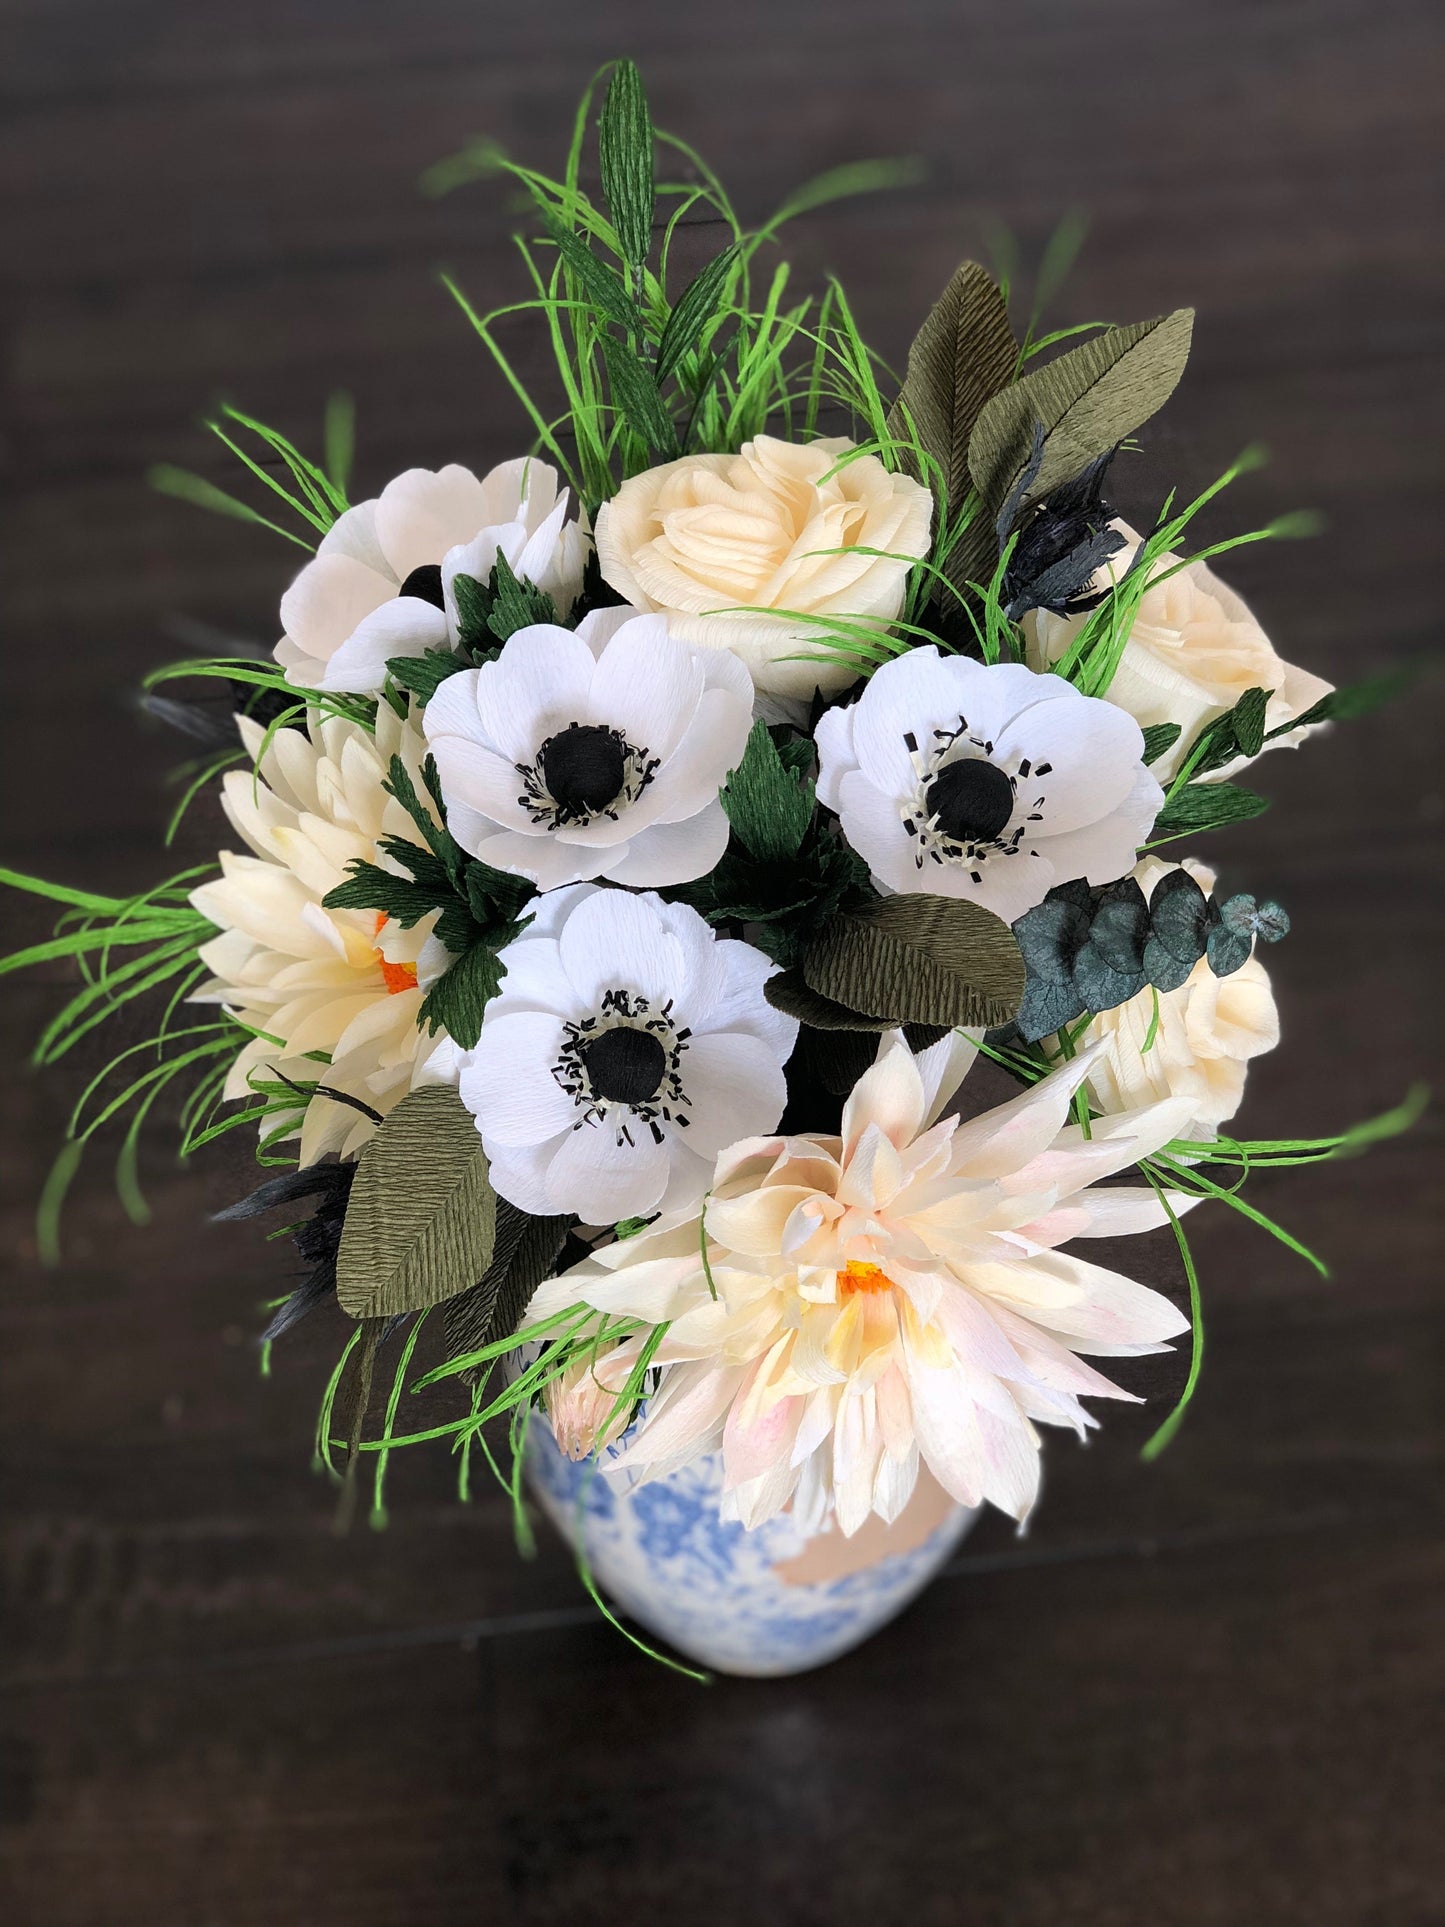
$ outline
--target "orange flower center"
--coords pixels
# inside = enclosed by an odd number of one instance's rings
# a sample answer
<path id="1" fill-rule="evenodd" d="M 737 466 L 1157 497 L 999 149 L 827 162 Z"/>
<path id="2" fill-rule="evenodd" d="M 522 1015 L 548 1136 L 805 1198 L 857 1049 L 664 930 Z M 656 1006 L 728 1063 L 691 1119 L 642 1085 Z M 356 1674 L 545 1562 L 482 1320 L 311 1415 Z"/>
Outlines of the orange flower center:
<path id="1" fill-rule="evenodd" d="M 843 1271 L 838 1274 L 838 1287 L 840 1295 L 847 1296 L 860 1292 L 867 1293 L 885 1292 L 892 1289 L 892 1280 L 877 1266 L 870 1263 L 854 1261 L 849 1263 Z"/>
<path id="2" fill-rule="evenodd" d="M 391 963 L 377 950 L 377 962 L 388 994 L 397 994 L 417 987 L 418 978 L 415 963 Z M 378 937 L 387 919 L 385 913 L 377 913 L 373 934 Z"/>

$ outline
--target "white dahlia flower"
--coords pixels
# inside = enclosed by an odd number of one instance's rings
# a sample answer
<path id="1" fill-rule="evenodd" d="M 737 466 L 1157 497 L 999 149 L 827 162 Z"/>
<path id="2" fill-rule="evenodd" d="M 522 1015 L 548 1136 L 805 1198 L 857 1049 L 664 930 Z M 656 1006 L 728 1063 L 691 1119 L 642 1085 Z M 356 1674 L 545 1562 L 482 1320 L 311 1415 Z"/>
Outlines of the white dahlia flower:
<path id="1" fill-rule="evenodd" d="M 856 704 L 827 710 L 817 725 L 820 801 L 839 814 L 846 839 L 867 862 L 881 889 L 972 899 L 1010 923 L 1043 899 L 1052 885 L 1079 878 L 1105 884 L 1127 873 L 1163 802 L 1162 790 L 1142 761 L 1143 736 L 1135 720 L 1111 703 L 1085 697 L 1071 683 L 1012 664 L 989 666 L 927 646 L 910 651 L 876 671 Z"/>
<path id="2" fill-rule="evenodd" d="M 696 650 L 670 636 L 662 618 L 611 607 L 588 614 L 575 632 L 542 623 L 515 632 L 494 662 L 447 678 L 427 705 L 423 726 L 438 767 L 452 834 L 465 848 L 494 867 L 527 875 L 544 890 L 601 876 L 635 888 L 690 881 L 712 870 L 724 852 L 730 828 L 718 794 L 725 777 L 742 759 L 752 721 L 752 684 L 743 664 L 724 652 Z"/>
<path id="3" fill-rule="evenodd" d="M 478 1045 L 463 1057 L 459 1091 L 478 1123 L 497 1193 L 525 1211 L 543 1215 L 575 1213 L 588 1223 L 605 1224 L 695 1202 L 704 1193 L 718 1151 L 743 1136 L 775 1128 L 786 1104 L 784 1065 L 796 1040 L 797 1024 L 765 1002 L 763 985 L 776 966 L 744 941 L 720 939 L 693 910 L 659 898 L 582 884 L 542 896 L 527 930 L 500 953 L 506 977 L 486 1009 Z"/>
<path id="4" fill-rule="evenodd" d="M 384 1114 L 426 1076 L 424 1066 L 438 1040 L 417 1025 L 423 994 L 451 959 L 431 933 L 435 915 L 406 930 L 374 912 L 324 908 L 322 899 L 343 880 L 354 857 L 397 869 L 377 848 L 383 834 L 419 842 L 412 819 L 382 787 L 392 755 L 401 755 L 419 792 L 423 744 L 417 729 L 381 704 L 375 736 L 348 720 L 312 716 L 307 727 L 276 730 L 256 768 L 229 772 L 221 795 L 228 818 L 254 854 L 221 853 L 222 877 L 193 891 L 190 902 L 223 932 L 198 952 L 212 975 L 193 1001 L 223 1005 L 258 1035 L 239 1052 L 224 1089 L 226 1099 L 248 1098 L 253 1074 L 276 1074 L 342 1091 Z M 353 1156 L 374 1126 L 349 1105 L 317 1096 L 307 1107 L 300 1131 L 302 1164 L 332 1152 Z M 244 716 L 238 726 L 254 760 L 265 732 Z"/>
<path id="5" fill-rule="evenodd" d="M 754 1137 L 723 1152 L 704 1205 L 612 1245 L 538 1289 L 527 1315 L 536 1320 L 581 1301 L 603 1313 L 670 1325 L 655 1358 L 664 1373 L 637 1429 L 603 1468 L 645 1479 L 661 1477 L 706 1451 L 724 1455 L 724 1514 L 752 1527 L 788 1506 L 815 1530 L 830 1516 L 850 1535 L 874 1512 L 891 1521 L 911 1496 L 921 1460 L 960 1504 L 991 1502 L 1021 1520 L 1039 1486 L 1039 1423 L 1088 1428 L 1083 1396 L 1130 1397 L 1078 1355 L 1128 1356 L 1165 1349 L 1188 1321 L 1160 1294 L 1059 1247 L 1074 1239 L 1117 1236 L 1160 1226 L 1167 1217 L 1153 1189 L 1099 1184 L 1171 1140 L 1188 1117 L 1187 1101 L 1172 1099 L 1096 1123 L 1089 1138 L 1070 1120 L 1072 1098 L 1099 1054 L 1087 1051 L 1009 1103 L 965 1122 L 941 1115 L 973 1046 L 956 1035 L 916 1059 L 894 1031 L 847 1101 L 840 1136 Z M 606 1376 L 624 1379 L 628 1340 Z M 1195 1200 L 1172 1197 L 1176 1213 Z"/>
<path id="6" fill-rule="evenodd" d="M 583 523 L 566 521 L 569 497 L 551 466 L 529 458 L 500 464 L 480 480 L 463 466 L 409 470 L 387 484 L 380 496 L 343 512 L 283 596 L 280 613 L 285 632 L 274 653 L 290 681 L 301 686 L 374 695 L 383 687 L 388 659 L 455 647 L 459 635 L 452 583 L 459 572 L 485 582 L 501 553 L 515 573 L 551 595 L 560 615 L 566 615 L 580 591 L 591 540 Z"/>

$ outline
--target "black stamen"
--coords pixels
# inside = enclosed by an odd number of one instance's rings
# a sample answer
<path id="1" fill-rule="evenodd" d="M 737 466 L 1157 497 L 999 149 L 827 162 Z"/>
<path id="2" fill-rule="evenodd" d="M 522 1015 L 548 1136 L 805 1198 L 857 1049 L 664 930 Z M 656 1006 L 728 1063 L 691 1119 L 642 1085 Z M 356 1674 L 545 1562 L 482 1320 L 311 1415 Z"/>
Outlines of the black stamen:
<path id="1" fill-rule="evenodd" d="M 626 767 L 626 747 L 616 732 L 604 726 L 574 724 L 543 743 L 537 760 L 550 795 L 563 811 L 586 816 L 603 810 L 616 799 L 623 786 Z"/>
<path id="2" fill-rule="evenodd" d="M 1007 775 L 993 764 L 979 758 L 965 758 L 946 765 L 929 786 L 925 799 L 930 815 L 936 818 L 941 833 L 954 842 L 969 844 L 995 840 L 1008 823 L 1014 808 L 1014 789 Z"/>
<path id="3" fill-rule="evenodd" d="M 661 1042 L 651 1032 L 620 1025 L 602 1033 L 583 1047 L 580 1054 L 595 1098 L 633 1105 L 643 1104 L 655 1096 L 667 1067 L 667 1054 Z"/>
<path id="4" fill-rule="evenodd" d="M 442 583 L 442 573 L 440 564 L 425 564 L 413 569 L 399 587 L 399 595 L 419 598 L 441 609 L 445 609 L 445 598 Z"/>

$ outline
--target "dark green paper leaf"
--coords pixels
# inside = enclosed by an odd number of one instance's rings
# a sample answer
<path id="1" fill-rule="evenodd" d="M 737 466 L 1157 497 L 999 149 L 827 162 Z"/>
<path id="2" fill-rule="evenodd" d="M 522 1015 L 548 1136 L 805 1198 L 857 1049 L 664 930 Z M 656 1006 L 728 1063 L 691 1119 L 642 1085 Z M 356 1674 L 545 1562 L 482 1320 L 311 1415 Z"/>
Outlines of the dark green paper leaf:
<path id="1" fill-rule="evenodd" d="M 347 879 L 324 896 L 323 907 L 376 912 L 397 922 L 402 928 L 410 929 L 446 901 L 433 889 L 412 879 L 398 877 L 363 859 L 355 859 L 350 864 Z"/>
<path id="2" fill-rule="evenodd" d="M 357 1319 L 395 1316 L 433 1306 L 469 1288 L 485 1274 L 493 1256 L 496 1203 L 477 1126 L 455 1092 L 443 1086 L 423 1086 L 397 1104 L 362 1150 L 348 1205 L 337 1261 L 337 1296 L 344 1310 Z"/>
<path id="3" fill-rule="evenodd" d="M 488 587 L 470 575 L 459 573 L 453 578 L 452 591 L 457 610 L 459 637 L 468 648 L 486 647 L 492 641 L 488 625 L 492 604 L 492 596 Z"/>
<path id="4" fill-rule="evenodd" d="M 606 318 L 619 324 L 631 332 L 640 325 L 639 311 L 621 278 L 592 251 L 584 237 L 569 228 L 555 212 L 543 204 L 540 211 L 548 236 L 556 246 L 564 264 L 595 308 Z"/>
<path id="5" fill-rule="evenodd" d="M 1175 744 L 1181 735 L 1181 727 L 1178 723 L 1169 722 L 1145 727 L 1143 731 L 1144 743 L 1143 763 L 1147 766 L 1155 762 Z"/>
<path id="6" fill-rule="evenodd" d="M 1136 431 L 1166 402 L 1183 372 L 1192 334 L 1193 310 L 1185 309 L 1130 327 L 1110 329 L 1030 373 L 983 405 L 969 445 L 969 467 L 980 496 L 995 509 L 1008 499 L 1030 459 L 1036 421 L 1042 424 L 1045 435 L 1042 461 L 1019 507 L 1036 502 Z"/>
<path id="7" fill-rule="evenodd" d="M 781 971 L 768 979 L 764 987 L 765 998 L 774 1007 L 812 1029 L 822 1031 L 855 1031 L 876 1033 L 896 1027 L 897 1018 L 866 1016 L 809 988 L 798 968 Z"/>
<path id="8" fill-rule="evenodd" d="M 489 587 L 490 605 L 486 621 L 488 630 L 500 642 L 504 643 L 518 630 L 538 624 L 556 623 L 557 614 L 552 598 L 528 580 L 518 580 L 504 555 L 499 550 L 491 575 Z"/>
<path id="9" fill-rule="evenodd" d="M 670 377 L 683 357 L 692 349 L 706 325 L 716 312 L 737 256 L 737 245 L 732 244 L 704 266 L 684 291 L 668 317 L 657 353 L 655 374 L 659 386 Z"/>
<path id="10" fill-rule="evenodd" d="M 720 800 L 736 835 L 753 857 L 763 862 L 783 862 L 797 854 L 810 827 L 815 806 L 812 783 L 798 781 L 786 768 L 766 722 L 759 720 L 752 727 L 741 763 L 728 776 Z"/>
<path id="11" fill-rule="evenodd" d="M 633 431 L 651 448 L 667 459 L 674 459 L 680 452 L 675 428 L 669 416 L 656 380 L 650 369 L 638 359 L 630 347 L 613 335 L 603 332 L 598 336 L 608 373 L 615 405 Z"/>
<path id="12" fill-rule="evenodd" d="M 479 1036 L 486 1003 L 496 994 L 505 973 L 497 957 L 495 944 L 490 934 L 471 943 L 429 991 L 418 1012 L 418 1022 L 433 1031 L 444 1030 L 462 1049 L 474 1048 Z"/>
<path id="13" fill-rule="evenodd" d="M 414 695 L 423 706 L 445 680 L 471 666 L 466 657 L 451 651 L 428 648 L 423 655 L 388 660 L 387 669 L 393 683 Z"/>
<path id="14" fill-rule="evenodd" d="M 1157 819 L 1151 833 L 1151 841 L 1198 832 L 1253 818 L 1270 807 L 1267 799 L 1241 786 L 1229 783 L 1190 783 L 1175 795 Z"/>
<path id="15" fill-rule="evenodd" d="M 498 1198 L 494 1257 L 483 1278 L 446 1306 L 445 1325 L 449 1354 L 453 1359 L 474 1352 L 514 1331 L 527 1302 L 550 1271 L 564 1244 L 572 1221 L 569 1217 L 535 1217 Z M 473 1372 L 462 1373 L 463 1382 L 471 1382 Z"/>
<path id="16" fill-rule="evenodd" d="M 1420 666 L 1412 665 L 1333 690 L 1296 718 L 1281 724 L 1268 732 L 1267 740 L 1306 726 L 1333 720 L 1350 720 L 1368 713 L 1393 700 L 1413 684 L 1421 672 Z"/>
<path id="17" fill-rule="evenodd" d="M 653 164 L 653 133 L 647 103 L 638 68 L 629 58 L 619 61 L 608 88 L 599 123 L 599 159 L 603 190 L 623 256 L 635 270 L 644 266 L 650 248 L 654 201 Z"/>
<path id="18" fill-rule="evenodd" d="M 880 900 L 864 909 L 832 918 L 805 954 L 801 967 L 807 987 L 864 1015 L 952 1027 L 1002 1024 L 1015 1015 L 1025 987 L 1025 964 L 1012 931 L 999 919 L 972 902 L 911 893 Z"/>

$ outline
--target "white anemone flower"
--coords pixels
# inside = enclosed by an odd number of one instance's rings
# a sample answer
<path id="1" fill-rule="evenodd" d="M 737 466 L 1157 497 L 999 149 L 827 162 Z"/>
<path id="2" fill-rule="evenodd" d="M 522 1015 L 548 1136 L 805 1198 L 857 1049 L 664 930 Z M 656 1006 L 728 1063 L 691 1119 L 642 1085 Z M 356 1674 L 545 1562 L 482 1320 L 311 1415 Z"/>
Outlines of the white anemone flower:
<path id="1" fill-rule="evenodd" d="M 725 778 L 742 760 L 752 720 L 752 682 L 741 662 L 727 652 L 696 649 L 670 635 L 664 618 L 613 607 L 588 614 L 575 632 L 545 623 L 514 632 L 494 662 L 447 678 L 427 705 L 423 726 L 438 767 L 451 832 L 463 846 L 492 866 L 528 876 L 544 890 L 599 877 L 642 888 L 693 880 L 711 870 L 723 855 L 730 828 L 718 794 Z"/>
<path id="2" fill-rule="evenodd" d="M 974 1050 L 957 1034 L 916 1059 L 895 1031 L 848 1098 L 840 1135 L 755 1138 L 722 1153 L 704 1206 L 609 1246 L 538 1289 L 527 1312 L 533 1320 L 582 1302 L 603 1314 L 669 1324 L 655 1358 L 664 1374 L 637 1428 L 603 1468 L 641 1480 L 658 1478 L 710 1450 L 723 1453 L 725 1515 L 752 1527 L 788 1506 L 813 1530 L 831 1517 L 850 1535 L 873 1513 L 894 1520 L 912 1493 L 921 1460 L 959 1504 L 990 1502 L 1022 1520 L 1039 1487 L 1039 1424 L 1091 1427 L 1082 1397 L 1130 1398 L 1078 1355 L 1129 1356 L 1163 1350 L 1188 1322 L 1162 1295 L 1059 1246 L 1159 1227 L 1168 1216 L 1153 1188 L 1099 1184 L 1174 1138 L 1189 1113 L 1187 1099 L 1168 1100 L 1095 1123 L 1089 1138 L 1070 1120 L 1073 1097 L 1097 1056 L 1085 1051 L 1012 1101 L 964 1122 L 940 1115 Z M 1194 1200 L 1171 1197 L 1176 1213 Z"/>
<path id="3" fill-rule="evenodd" d="M 844 833 L 884 890 L 968 898 L 1011 923 L 1042 900 L 1052 885 L 1079 878 L 1102 884 L 1126 875 L 1164 800 L 1160 786 L 1142 762 L 1143 738 L 1138 722 L 1112 703 L 1084 696 L 1064 679 L 1011 664 L 989 666 L 927 647 L 912 650 L 877 670 L 855 704 L 826 711 L 815 730 L 820 754 L 819 798 L 840 816 Z"/>
<path id="4" fill-rule="evenodd" d="M 776 966 L 742 940 L 719 939 L 695 911 L 659 898 L 582 884 L 542 896 L 527 930 L 499 954 L 506 972 L 499 993 L 487 1006 L 477 1046 L 462 1059 L 460 1093 L 477 1120 L 497 1193 L 525 1211 L 543 1215 L 573 1213 L 601 1225 L 695 1202 L 706 1189 L 717 1153 L 742 1136 L 775 1128 L 787 1102 L 783 1067 L 796 1040 L 797 1024 L 767 1004 L 762 987 Z"/>
<path id="5" fill-rule="evenodd" d="M 324 908 L 322 899 L 346 878 L 349 861 L 358 857 L 402 873 L 377 847 L 383 834 L 420 842 L 413 821 L 382 786 L 392 755 L 401 755 L 421 796 L 420 765 L 425 749 L 416 727 L 381 704 L 375 736 L 347 719 L 311 717 L 307 729 L 280 728 L 260 755 L 264 732 L 251 718 L 238 718 L 241 734 L 257 768 L 229 772 L 221 796 L 229 821 L 254 854 L 221 853 L 222 877 L 193 891 L 190 902 L 222 931 L 198 953 L 213 975 L 193 1001 L 222 1005 L 258 1034 L 241 1049 L 223 1089 L 228 1101 L 251 1097 L 253 1076 L 280 1076 L 341 1091 L 383 1114 L 430 1074 L 425 1066 L 438 1041 L 417 1024 L 424 993 L 450 962 L 450 954 L 431 933 L 435 915 L 406 930 L 375 912 Z M 375 1127 L 352 1107 L 318 1095 L 307 1107 L 300 1129 L 300 1161 L 309 1164 L 330 1151 L 351 1157 Z"/>
<path id="6" fill-rule="evenodd" d="M 486 581 L 500 554 L 515 573 L 549 594 L 563 616 L 578 596 L 591 543 L 585 523 L 567 521 L 569 497 L 551 466 L 530 458 L 500 464 L 480 479 L 461 465 L 409 470 L 388 483 L 379 496 L 343 512 L 283 596 L 280 613 L 285 632 L 274 653 L 290 681 L 301 686 L 375 695 L 384 686 L 387 660 L 455 647 L 459 636 L 453 584 L 458 572 Z"/>

